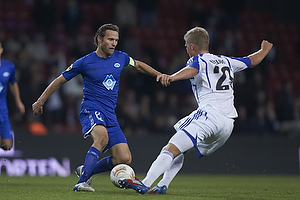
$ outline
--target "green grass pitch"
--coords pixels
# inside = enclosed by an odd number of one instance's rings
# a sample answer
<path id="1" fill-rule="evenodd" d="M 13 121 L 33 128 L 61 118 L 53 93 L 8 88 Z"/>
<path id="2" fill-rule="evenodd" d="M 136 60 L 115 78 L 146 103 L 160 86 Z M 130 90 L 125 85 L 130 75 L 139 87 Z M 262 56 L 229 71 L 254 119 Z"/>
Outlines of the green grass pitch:
<path id="1" fill-rule="evenodd" d="M 179 175 L 174 179 L 165 195 L 141 195 L 130 189 L 125 190 L 117 188 L 110 182 L 109 175 L 105 173 L 99 176 L 93 181 L 93 186 L 96 192 L 73 192 L 72 190 L 78 178 L 74 175 L 65 178 L 61 177 L 31 177 L 27 176 L 21 177 L 10 177 L 3 174 L 0 177 L 0 199 L 7 200 L 29 199 L 48 200 L 57 199 L 62 200 L 75 199 L 96 200 L 101 199 L 110 200 L 112 199 L 127 200 L 143 199 L 160 200 L 170 199 L 175 200 L 190 200 L 194 199 L 217 200 L 277 200 L 275 199 L 287 200 L 300 199 L 300 176 L 271 176 L 265 175 L 261 176 L 227 175 Z M 138 175 L 138 177 L 143 178 L 143 175 Z"/>

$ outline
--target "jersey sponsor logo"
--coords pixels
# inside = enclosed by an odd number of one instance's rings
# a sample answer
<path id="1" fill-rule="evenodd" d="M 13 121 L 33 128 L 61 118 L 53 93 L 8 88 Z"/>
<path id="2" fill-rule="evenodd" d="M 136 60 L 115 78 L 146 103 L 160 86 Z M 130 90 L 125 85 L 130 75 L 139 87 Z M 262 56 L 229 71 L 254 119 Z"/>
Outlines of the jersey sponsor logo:
<path id="1" fill-rule="evenodd" d="M 103 84 L 107 89 L 108 90 L 113 90 L 114 87 L 116 83 L 116 81 L 112 74 L 111 75 L 107 75 L 104 81 L 103 80 Z"/>
<path id="2" fill-rule="evenodd" d="M 120 63 L 116 63 L 115 62 L 114 67 L 119 68 L 121 66 Z"/>
<path id="3" fill-rule="evenodd" d="M 66 70 L 66 71 L 70 71 L 72 68 L 73 64 L 71 64 Z"/>
<path id="4" fill-rule="evenodd" d="M 8 77 L 10 75 L 9 72 L 4 72 L 3 75 L 3 77 Z"/>

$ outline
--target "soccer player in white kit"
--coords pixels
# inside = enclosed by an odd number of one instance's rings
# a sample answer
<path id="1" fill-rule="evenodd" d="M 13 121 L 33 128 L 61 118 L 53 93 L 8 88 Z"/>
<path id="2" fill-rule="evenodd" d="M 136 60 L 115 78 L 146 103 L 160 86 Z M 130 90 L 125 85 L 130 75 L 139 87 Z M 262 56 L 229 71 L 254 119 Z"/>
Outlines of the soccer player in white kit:
<path id="1" fill-rule="evenodd" d="M 208 156 L 221 147 L 231 135 L 234 125 L 234 119 L 238 117 L 237 111 L 234 106 L 234 92 L 233 87 L 234 73 L 238 72 L 250 67 L 254 67 L 261 62 L 274 45 L 265 40 L 262 41 L 260 50 L 246 57 L 229 57 L 220 55 L 216 55 L 209 53 L 209 36 L 206 30 L 200 27 L 195 27 L 187 32 L 184 36 L 185 44 L 187 52 L 190 57 L 186 64 L 186 67 L 171 75 L 162 74 L 157 76 L 157 81 L 160 81 L 163 86 L 168 86 L 171 82 L 184 79 L 190 79 L 192 89 L 196 100 L 198 104 L 198 108 L 189 115 L 178 121 L 174 126 L 177 132 L 172 137 L 153 163 L 147 173 L 146 177 L 142 181 L 126 179 L 118 181 L 123 188 L 131 188 L 142 194 L 146 193 L 151 194 L 165 194 L 170 183 L 182 167 L 184 160 L 184 153 L 195 148 L 199 157 Z M 150 189 L 155 180 L 164 173 L 162 180 L 157 185 Z"/>

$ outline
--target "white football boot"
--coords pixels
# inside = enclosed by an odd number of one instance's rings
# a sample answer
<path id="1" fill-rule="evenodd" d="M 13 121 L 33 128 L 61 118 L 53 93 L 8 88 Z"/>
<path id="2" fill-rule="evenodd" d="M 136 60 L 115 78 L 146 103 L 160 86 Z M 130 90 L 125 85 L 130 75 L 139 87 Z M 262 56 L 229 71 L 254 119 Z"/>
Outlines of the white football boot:
<path id="1" fill-rule="evenodd" d="M 73 191 L 76 191 L 74 192 L 78 191 L 93 192 L 95 191 L 92 187 L 85 182 L 80 183 L 76 184 L 74 188 L 73 187 Z"/>
<path id="2" fill-rule="evenodd" d="M 74 171 L 77 176 L 77 177 L 81 177 L 80 176 L 82 173 L 83 165 L 79 165 L 81 166 L 78 166 L 76 170 Z M 90 187 L 91 185 L 93 180 L 91 176 L 86 182 Z"/>

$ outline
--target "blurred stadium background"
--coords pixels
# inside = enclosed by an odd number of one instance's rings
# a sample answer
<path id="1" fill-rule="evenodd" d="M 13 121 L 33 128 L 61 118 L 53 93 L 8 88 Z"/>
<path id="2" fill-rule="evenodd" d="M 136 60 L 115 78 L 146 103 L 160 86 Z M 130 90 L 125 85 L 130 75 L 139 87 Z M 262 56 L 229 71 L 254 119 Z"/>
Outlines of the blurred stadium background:
<path id="1" fill-rule="evenodd" d="M 235 103 L 239 114 L 232 137 L 216 155 L 206 159 L 207 166 L 215 165 L 215 172 L 269 173 L 280 173 L 295 174 L 299 173 L 300 120 L 300 71 L 299 62 L 300 48 L 299 31 L 300 19 L 295 0 L 248 0 L 244 1 L 234 0 L 153 0 L 149 1 L 141 0 L 0 0 L 0 39 L 4 48 L 3 58 L 14 62 L 22 100 L 26 107 L 26 113 L 23 117 L 17 112 L 12 96 L 8 95 L 11 122 L 15 133 L 16 143 L 13 155 L 4 154 L 0 155 L 13 163 L 16 157 L 27 163 L 29 173 L 29 158 L 48 158 L 53 156 L 58 158 L 71 157 L 71 169 L 83 162 L 85 153 L 91 141 L 82 139 L 78 115 L 82 94 L 81 77 L 77 78 L 64 85 L 58 92 L 52 95 L 45 105 L 45 113 L 41 116 L 32 116 L 31 106 L 50 82 L 78 58 L 94 50 L 93 37 L 97 29 L 104 23 L 115 23 L 121 28 L 120 41 L 116 49 L 127 52 L 133 58 L 142 60 L 164 73 L 172 73 L 184 66 L 188 57 L 185 50 L 183 36 L 187 30 L 195 26 L 202 26 L 207 29 L 210 35 L 210 52 L 232 56 L 245 56 L 259 49 L 261 40 L 266 38 L 274 44 L 272 51 L 260 65 L 253 69 L 236 74 L 235 85 Z M 146 76 L 126 68 L 122 74 L 117 112 L 119 122 L 131 146 L 134 159 L 133 165 L 140 171 L 145 171 L 163 145 L 174 132 L 173 124 L 196 108 L 196 103 L 189 87 L 189 81 L 180 81 L 167 88 L 162 87 L 151 77 Z M 248 166 L 249 171 L 236 169 L 228 160 L 233 162 L 240 161 L 241 169 Z M 254 169 L 257 163 L 275 168 L 265 170 L 265 166 Z M 249 160 L 244 157 L 251 156 L 254 151 L 256 156 Z M 0 166 L 5 171 L 3 166 L 8 167 L 2 159 Z M 290 168 L 283 167 L 285 163 L 290 163 Z M 143 145 L 149 144 L 149 149 L 143 149 Z M 141 153 L 145 153 L 147 158 L 142 158 Z M 140 158 L 145 161 L 138 164 Z M 18 154 L 18 149 L 24 153 Z M 186 172 L 194 171 L 189 168 Z"/>

